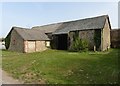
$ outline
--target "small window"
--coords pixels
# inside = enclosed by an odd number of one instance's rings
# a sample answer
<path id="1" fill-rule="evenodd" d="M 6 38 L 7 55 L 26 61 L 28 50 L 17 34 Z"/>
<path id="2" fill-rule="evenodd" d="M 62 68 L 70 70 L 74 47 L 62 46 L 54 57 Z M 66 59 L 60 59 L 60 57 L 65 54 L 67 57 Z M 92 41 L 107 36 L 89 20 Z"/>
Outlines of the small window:
<path id="1" fill-rule="evenodd" d="M 46 41 L 46 46 L 49 47 L 50 47 L 50 41 Z"/>

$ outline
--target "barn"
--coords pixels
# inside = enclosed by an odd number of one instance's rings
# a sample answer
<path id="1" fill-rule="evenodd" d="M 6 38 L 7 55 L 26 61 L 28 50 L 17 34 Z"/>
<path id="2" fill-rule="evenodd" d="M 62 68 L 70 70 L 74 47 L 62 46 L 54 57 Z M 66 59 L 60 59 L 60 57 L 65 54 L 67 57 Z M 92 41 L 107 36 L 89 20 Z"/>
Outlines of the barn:
<path id="1" fill-rule="evenodd" d="M 44 31 L 38 31 L 36 28 L 36 30 L 24 28 L 18 27 L 12 27 L 11 31 L 9 32 L 5 40 L 6 43 L 5 44 L 7 49 L 11 51 L 23 52 L 28 53 L 32 52 L 43 51 L 47 49 L 47 47 L 51 46 L 50 45 L 49 41 L 51 40 L 47 37 L 48 36 L 44 34 Z"/>
<path id="2" fill-rule="evenodd" d="M 95 50 L 93 49 L 100 51 L 104 51 L 109 49 L 110 47 L 110 33 L 111 27 L 108 15 L 102 15 L 104 16 L 100 16 L 91 18 L 81 19 L 83 20 L 78 20 L 67 22 L 62 23 L 61 27 L 60 25 L 59 27 L 56 31 L 51 34 L 53 34 L 54 46 L 55 49 L 70 50 L 73 43 L 75 39 L 76 34 L 79 38 L 79 39 L 86 40 L 87 40 L 88 44 L 89 51 L 90 50 Z"/>
<path id="3" fill-rule="evenodd" d="M 77 20 L 65 22 L 56 23 L 47 25 L 39 26 L 32 27 L 31 29 L 22 28 L 18 27 L 13 27 L 9 33 L 8 34 L 6 38 L 6 48 L 9 50 L 21 52 L 33 52 L 46 50 L 49 47 L 53 49 L 64 50 L 70 50 L 72 45 L 75 40 L 75 36 L 82 40 L 86 40 L 88 43 L 88 48 L 89 50 L 93 50 L 104 51 L 109 49 L 111 44 L 110 41 L 110 33 L 111 27 L 108 15 L 103 15 L 101 16 L 100 16 L 89 18 Z"/>

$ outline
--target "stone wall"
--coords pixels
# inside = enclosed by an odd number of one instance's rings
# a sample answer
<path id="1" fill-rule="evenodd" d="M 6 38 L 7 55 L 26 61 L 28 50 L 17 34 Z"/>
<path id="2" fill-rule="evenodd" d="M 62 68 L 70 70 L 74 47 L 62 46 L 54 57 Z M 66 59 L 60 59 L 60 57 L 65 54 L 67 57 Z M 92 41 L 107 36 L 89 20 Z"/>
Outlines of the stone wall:
<path id="1" fill-rule="evenodd" d="M 57 49 L 58 47 L 58 36 L 54 35 L 53 34 L 50 44 L 52 49 Z"/>
<path id="2" fill-rule="evenodd" d="M 24 52 L 24 41 L 20 35 L 14 30 L 11 32 L 10 45 L 8 49 L 8 50 L 20 52 Z"/>
<path id="3" fill-rule="evenodd" d="M 93 50 L 94 48 L 94 30 L 87 30 L 85 31 L 79 31 L 79 35 L 80 39 L 82 39 L 87 40 L 89 47 L 90 50 Z"/>
<path id="4" fill-rule="evenodd" d="M 87 41 L 89 46 L 89 49 L 92 50 L 94 49 L 94 30 L 84 30 L 82 31 L 78 31 L 79 38 Z M 68 35 L 69 37 L 69 44 L 68 42 L 70 48 L 73 42 L 74 41 L 73 36 L 76 35 L 76 31 L 72 31 L 68 33 L 70 34 Z"/>
<path id="5" fill-rule="evenodd" d="M 101 37 L 102 35 L 101 39 L 102 43 L 101 48 L 102 51 L 108 50 L 109 49 L 111 44 L 110 41 L 110 29 L 109 24 L 107 19 L 106 18 L 106 22 L 103 29 L 101 35 L 102 33 Z"/>
<path id="6" fill-rule="evenodd" d="M 43 51 L 47 49 L 46 44 L 46 42 L 44 41 L 36 41 L 36 51 Z"/>

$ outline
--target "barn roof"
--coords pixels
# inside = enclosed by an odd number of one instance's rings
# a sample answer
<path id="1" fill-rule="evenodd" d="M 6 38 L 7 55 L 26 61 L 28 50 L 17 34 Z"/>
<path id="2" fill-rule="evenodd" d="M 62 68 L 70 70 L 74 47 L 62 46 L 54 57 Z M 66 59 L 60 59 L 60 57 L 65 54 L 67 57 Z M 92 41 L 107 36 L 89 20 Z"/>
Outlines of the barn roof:
<path id="1" fill-rule="evenodd" d="M 106 18 L 109 20 L 109 19 L 108 15 L 104 15 L 100 16 L 89 18 L 77 20 L 65 22 L 56 23 L 47 25 L 40 26 L 36 26 L 31 29 L 35 29 L 44 30 L 46 34 L 47 33 L 60 34 L 64 34 L 65 32 L 65 34 L 71 31 L 78 30 L 82 30 L 97 29 L 102 29 L 104 26 Z"/>
<path id="2" fill-rule="evenodd" d="M 88 18 L 80 20 L 66 22 L 62 23 L 62 25 L 58 27 L 58 29 L 54 32 L 52 33 L 55 34 L 65 34 L 71 31 L 79 30 L 83 30 L 98 29 L 102 29 L 104 26 L 106 19 L 107 18 L 109 17 L 106 15 L 103 16 L 101 16 L 90 18 Z"/>
<path id="3" fill-rule="evenodd" d="M 51 24 L 47 25 L 39 26 L 32 27 L 32 29 L 36 29 L 44 31 L 46 33 L 51 33 L 57 30 L 59 27 L 60 25 L 61 27 L 62 23 L 54 23 L 56 24 Z"/>
<path id="4" fill-rule="evenodd" d="M 36 30 L 23 28 L 17 27 L 13 27 L 14 30 L 17 31 L 18 34 L 25 40 L 50 40 L 47 36 L 44 31 L 40 31 L 39 29 L 39 32 L 36 28 Z"/>

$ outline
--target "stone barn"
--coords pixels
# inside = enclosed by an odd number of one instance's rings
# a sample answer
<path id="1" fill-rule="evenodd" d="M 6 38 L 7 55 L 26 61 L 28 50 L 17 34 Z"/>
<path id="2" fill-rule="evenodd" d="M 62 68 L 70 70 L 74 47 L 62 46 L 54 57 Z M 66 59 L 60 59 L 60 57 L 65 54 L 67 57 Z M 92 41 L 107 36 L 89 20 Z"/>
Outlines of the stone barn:
<path id="1" fill-rule="evenodd" d="M 64 22 L 56 23 L 47 25 L 39 26 L 32 27 L 32 29 L 28 29 L 17 27 L 13 27 L 7 36 L 5 40 L 6 49 L 14 51 L 23 52 L 33 52 L 46 50 L 49 47 L 53 49 L 64 50 L 70 50 L 73 43 L 75 39 L 76 34 L 78 38 L 82 40 L 86 40 L 88 42 L 88 46 L 89 50 L 93 50 L 104 51 L 109 49 L 111 44 L 110 41 L 110 33 L 111 27 L 108 15 L 104 15 L 102 16 L 101 16 L 89 18 L 79 20 Z"/>
<path id="2" fill-rule="evenodd" d="M 50 39 L 46 36 L 48 35 L 45 35 L 43 31 L 38 31 L 37 29 L 33 30 L 34 29 L 29 29 L 17 27 L 13 27 L 7 36 L 5 40 L 6 44 L 5 42 L 5 45 L 8 50 L 20 52 L 26 52 L 24 53 L 34 52 L 46 50 L 48 46 L 49 47 L 50 46 L 49 43 Z"/>
<path id="3" fill-rule="evenodd" d="M 100 51 L 104 51 L 110 48 L 110 33 L 111 27 L 108 15 L 105 15 L 96 17 L 90 18 L 88 18 L 80 20 L 73 21 L 67 22 L 62 23 L 62 25 L 58 27 L 58 29 L 54 32 L 53 33 L 54 47 L 52 48 L 63 50 L 69 50 L 71 46 L 75 39 L 75 35 L 78 35 L 79 39 L 86 40 L 87 40 L 89 48 L 89 50 L 95 50 L 93 49 Z"/>

